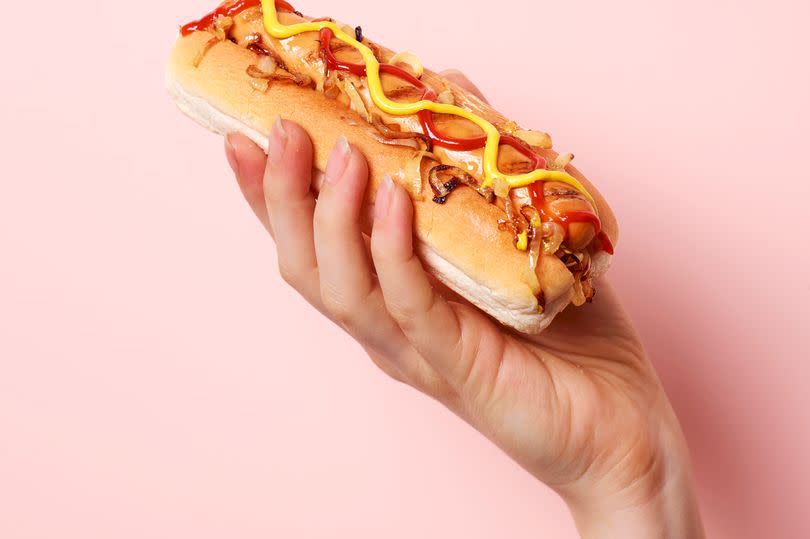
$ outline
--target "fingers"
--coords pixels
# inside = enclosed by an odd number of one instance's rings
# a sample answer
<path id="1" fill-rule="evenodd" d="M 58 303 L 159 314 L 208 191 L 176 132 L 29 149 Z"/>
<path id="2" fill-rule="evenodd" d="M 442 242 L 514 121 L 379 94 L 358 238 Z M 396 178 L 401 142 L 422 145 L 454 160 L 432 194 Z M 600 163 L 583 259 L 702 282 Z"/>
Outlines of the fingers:
<path id="1" fill-rule="evenodd" d="M 483 101 L 489 105 L 489 102 L 477 86 L 460 71 L 455 69 L 449 69 L 441 72 L 441 76 L 469 91 L 478 97 Z"/>
<path id="2" fill-rule="evenodd" d="M 359 218 L 368 179 L 368 168 L 365 159 L 356 149 L 351 148 L 344 137 L 340 137 L 329 157 L 314 217 L 315 227 L 315 246 L 318 263 L 321 270 L 321 284 L 322 296 L 329 298 L 330 310 L 343 320 L 356 305 L 354 300 L 363 301 L 371 294 L 375 285 L 366 251 Z"/>
<path id="3" fill-rule="evenodd" d="M 390 355 L 403 348 L 409 348 L 408 342 L 395 322 L 387 313 L 379 286 L 373 272 L 362 230 L 361 216 L 368 180 L 368 167 L 366 161 L 359 151 L 349 145 L 345 138 L 341 137 L 331 153 L 326 169 L 314 216 L 315 250 L 319 270 L 321 299 L 327 312 L 333 319 L 372 349 Z"/>
<path id="4" fill-rule="evenodd" d="M 277 245 L 279 268 L 285 280 L 318 309 L 343 327 L 362 344 L 374 361 L 388 374 L 442 400 L 452 393 L 443 379 L 412 345 L 397 321 L 388 313 L 382 291 L 373 269 L 362 227 L 362 218 L 368 179 L 368 167 L 362 155 L 342 139 L 334 148 L 325 173 L 314 179 L 312 169 L 312 145 L 306 133 L 297 125 L 280 119 L 275 122 L 270 135 L 266 159 L 261 149 L 241 135 L 229 135 L 226 144 L 226 152 L 247 200 L 256 213 L 274 233 Z M 313 193 L 313 180 L 320 183 L 317 205 Z M 403 225 L 409 231 L 411 223 Z"/>
<path id="5" fill-rule="evenodd" d="M 371 244 L 372 255 L 388 312 L 397 322 L 411 343 L 437 371 L 452 383 L 458 372 L 464 350 L 460 321 L 451 305 L 434 291 L 413 248 L 413 207 L 407 192 L 387 178 L 379 188 L 377 195 Z"/>
<path id="6" fill-rule="evenodd" d="M 279 271 L 284 279 L 301 293 L 311 303 L 320 309 L 320 299 L 318 279 L 318 269 L 314 247 L 313 217 L 315 206 L 315 198 L 311 190 L 312 168 L 312 144 L 306 132 L 298 125 L 278 118 L 274 124 L 269 137 L 267 165 L 264 174 L 263 184 L 264 200 L 277 246 Z"/>
<path id="7" fill-rule="evenodd" d="M 237 133 L 233 133 L 226 136 L 225 141 L 225 148 L 228 161 L 235 175 L 242 194 L 259 220 L 272 235 L 264 198 L 263 179 L 267 158 L 263 150 L 244 135 Z"/>

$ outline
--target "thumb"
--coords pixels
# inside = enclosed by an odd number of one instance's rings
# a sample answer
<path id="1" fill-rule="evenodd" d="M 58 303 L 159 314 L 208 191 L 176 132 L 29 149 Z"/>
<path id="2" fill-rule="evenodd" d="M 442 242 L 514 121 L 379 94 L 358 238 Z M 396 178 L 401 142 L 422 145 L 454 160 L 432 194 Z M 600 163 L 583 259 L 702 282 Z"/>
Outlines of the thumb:
<path id="1" fill-rule="evenodd" d="M 264 198 L 263 187 L 263 176 L 267 158 L 264 151 L 245 136 L 237 133 L 231 133 L 226 136 L 225 143 L 226 155 L 229 163 L 235 174 L 240 190 L 253 211 L 267 230 L 271 231 Z"/>

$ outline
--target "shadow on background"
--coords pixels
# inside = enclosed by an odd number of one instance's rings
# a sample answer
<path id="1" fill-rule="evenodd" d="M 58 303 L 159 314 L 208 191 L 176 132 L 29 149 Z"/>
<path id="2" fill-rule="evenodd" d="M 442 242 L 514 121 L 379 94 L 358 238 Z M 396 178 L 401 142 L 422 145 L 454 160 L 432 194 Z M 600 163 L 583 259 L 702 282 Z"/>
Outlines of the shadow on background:
<path id="1" fill-rule="evenodd" d="M 752 396 L 746 380 L 761 364 L 759 345 L 753 339 L 746 345 L 744 355 L 739 355 L 740 340 L 746 338 L 748 322 L 743 311 L 720 304 L 702 305 L 701 298 L 717 297 L 717 291 L 704 290 L 717 285 L 705 281 L 705 275 L 689 271 L 690 265 L 675 268 L 654 258 L 646 258 L 630 253 L 627 259 L 644 260 L 644 265 L 635 264 L 633 271 L 614 270 L 611 276 L 642 337 L 649 356 L 657 370 L 680 421 L 690 446 L 703 514 L 709 536 L 743 538 L 788 537 L 778 531 L 779 521 L 770 509 L 783 492 L 773 492 L 767 488 L 768 479 L 763 476 L 762 456 L 752 434 L 768 430 L 767 416 L 749 414 Z M 726 344 L 731 342 L 736 343 L 732 353 Z"/>

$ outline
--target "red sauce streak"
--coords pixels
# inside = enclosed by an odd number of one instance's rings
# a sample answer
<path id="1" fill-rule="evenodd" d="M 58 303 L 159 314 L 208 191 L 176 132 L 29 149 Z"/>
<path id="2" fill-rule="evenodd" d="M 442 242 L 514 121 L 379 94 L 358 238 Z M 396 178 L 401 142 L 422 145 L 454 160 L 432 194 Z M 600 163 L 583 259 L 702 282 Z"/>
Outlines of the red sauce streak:
<path id="1" fill-rule="evenodd" d="M 604 231 L 600 231 L 596 238 L 600 241 L 600 246 L 602 250 L 611 255 L 615 254 L 614 253 L 614 247 L 611 240 L 608 236 Z"/>
<path id="2" fill-rule="evenodd" d="M 591 223 L 595 230 L 596 238 L 600 244 L 600 248 L 612 256 L 614 253 L 614 247 L 609 237 L 601 228 L 601 222 L 597 215 L 590 211 L 571 211 L 561 215 L 556 214 L 547 210 L 545 205 L 544 186 L 545 181 L 537 181 L 529 186 L 529 193 L 532 204 L 540 213 L 542 221 L 553 221 L 563 226 L 568 234 L 568 225 L 572 223 Z"/>
<path id="3" fill-rule="evenodd" d="M 424 132 L 432 141 L 436 145 L 455 150 L 470 150 L 482 148 L 486 143 L 486 136 L 475 137 L 462 139 L 439 133 L 433 121 L 433 113 L 428 110 L 422 110 L 417 113 Z M 362 77 L 366 76 L 366 64 L 345 62 L 339 60 L 335 57 L 331 48 L 331 41 L 334 35 L 330 28 L 322 28 L 320 32 L 320 42 L 329 69 L 350 72 L 357 76 Z M 380 67 L 380 73 L 394 76 L 422 90 L 423 94 L 422 100 L 436 101 L 437 96 L 434 90 L 428 87 L 424 83 L 409 72 L 397 66 L 382 63 Z M 531 160 L 534 169 L 544 168 L 546 164 L 545 159 L 531 150 L 526 144 L 510 135 L 501 135 L 501 144 L 509 145 Z"/>
<path id="4" fill-rule="evenodd" d="M 232 17 L 249 8 L 261 6 L 261 0 L 238 0 L 232 3 L 221 5 L 213 11 L 196 21 L 191 22 L 181 27 L 180 31 L 182 35 L 189 35 L 195 31 L 208 29 L 212 26 L 217 17 L 222 16 Z M 276 8 L 281 11 L 295 12 L 295 9 L 287 2 L 283 0 L 275 0 Z"/>
<path id="5" fill-rule="evenodd" d="M 544 182 L 539 181 L 528 186 L 533 205 L 539 210 L 542 220 L 552 220 L 561 224 L 567 228 L 567 224 L 577 222 L 589 222 L 594 226 L 602 249 L 613 255 L 613 246 L 606 234 L 601 229 L 601 223 L 594 213 L 586 211 L 576 211 L 561 215 L 548 216 L 545 207 L 543 191 Z M 436 129 L 432 111 L 422 110 L 417 114 L 424 132 L 434 144 L 449 149 L 467 151 L 481 148 L 486 145 L 486 136 L 459 138 L 443 134 Z M 232 17 L 247 9 L 261 6 L 261 0 L 238 0 L 229 4 L 222 5 L 198 20 L 189 23 L 181 27 L 181 34 L 185 36 L 197 31 L 211 28 L 218 16 Z M 328 69 L 350 72 L 359 77 L 366 77 L 366 65 L 340 61 L 335 57 L 331 47 L 331 41 L 334 34 L 330 28 L 320 29 L 320 43 Z M 437 97 L 436 92 L 408 71 L 393 65 L 380 63 L 380 73 L 394 76 L 422 90 L 424 100 L 435 101 Z M 501 144 L 510 146 L 532 161 L 533 169 L 546 168 L 546 159 L 535 152 L 524 142 L 508 134 L 502 134 L 500 140 Z M 277 10 L 297 13 L 293 6 L 284 0 L 275 0 Z M 326 17 L 312 21 L 331 20 Z"/>

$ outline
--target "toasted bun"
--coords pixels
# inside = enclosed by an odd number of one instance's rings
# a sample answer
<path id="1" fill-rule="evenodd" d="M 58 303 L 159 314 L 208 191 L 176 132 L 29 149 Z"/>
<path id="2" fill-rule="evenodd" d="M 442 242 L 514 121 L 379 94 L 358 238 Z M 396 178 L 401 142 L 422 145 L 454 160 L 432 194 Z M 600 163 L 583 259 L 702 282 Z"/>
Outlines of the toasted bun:
<path id="1" fill-rule="evenodd" d="M 329 152 L 341 135 L 362 152 L 368 161 L 371 177 L 366 203 L 370 209 L 377 187 L 386 173 L 397 179 L 416 152 L 412 149 L 382 144 L 372 136 L 372 129 L 360 117 L 319 92 L 289 84 L 274 84 L 265 92 L 259 92 L 251 86 L 247 68 L 258 59 L 254 53 L 229 41 L 222 41 L 210 48 L 195 67 L 212 34 L 200 31 L 178 39 L 171 55 L 167 73 L 168 90 L 179 108 L 198 123 L 217 133 L 240 132 L 265 149 L 271 127 L 276 116 L 298 123 L 309 133 L 312 140 L 316 168 L 324 171 Z M 529 266 L 527 254 L 514 248 L 512 233 L 498 229 L 497 220 L 505 218 L 502 210 L 486 201 L 471 189 L 456 189 L 443 206 L 432 202 L 430 190 L 403 184 L 411 193 L 415 210 L 415 246 L 426 268 L 444 284 L 499 321 L 527 333 L 538 333 L 569 303 L 573 295 L 573 276 L 556 257 L 543 257 L 536 276 Z M 581 174 L 569 167 L 570 172 L 587 187 L 597 203 L 604 230 L 614 242 L 617 229 L 613 215 L 603 198 Z M 611 256 L 600 251 L 593 259 L 595 273 L 605 272 Z M 542 288 L 546 295 L 546 309 L 539 315 L 537 297 Z M 551 298 L 547 290 L 557 290 Z M 347 117 L 352 117 L 357 121 L 346 122 Z"/>

